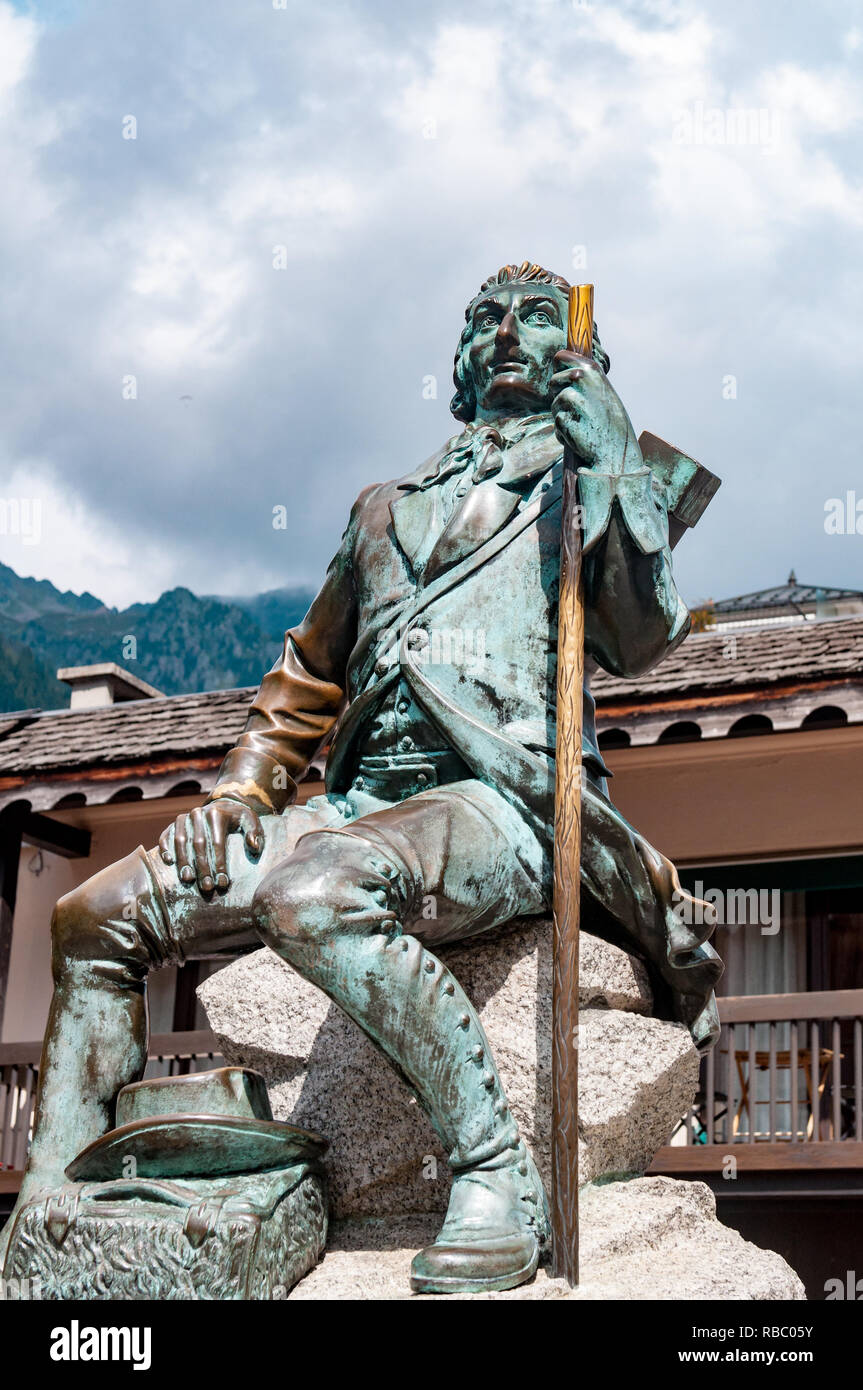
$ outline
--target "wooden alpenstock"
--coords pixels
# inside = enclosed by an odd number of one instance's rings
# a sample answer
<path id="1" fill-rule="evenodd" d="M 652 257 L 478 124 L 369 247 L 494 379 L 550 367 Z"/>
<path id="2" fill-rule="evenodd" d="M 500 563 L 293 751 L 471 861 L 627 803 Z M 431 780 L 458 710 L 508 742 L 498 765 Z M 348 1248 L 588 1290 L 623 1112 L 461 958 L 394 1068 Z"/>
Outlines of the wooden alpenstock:
<path id="1" fill-rule="evenodd" d="M 579 1279 L 578 1170 L 578 1023 L 583 675 L 584 671 L 584 616 L 581 574 L 581 533 L 575 458 L 568 449 L 564 456 L 560 561 L 559 623 L 557 658 L 556 755 L 553 900 L 552 1175 L 551 1219 L 553 1243 L 552 1274 L 574 1286 Z M 572 286 L 569 293 L 568 348 L 590 358 L 593 334 L 593 285 Z"/>

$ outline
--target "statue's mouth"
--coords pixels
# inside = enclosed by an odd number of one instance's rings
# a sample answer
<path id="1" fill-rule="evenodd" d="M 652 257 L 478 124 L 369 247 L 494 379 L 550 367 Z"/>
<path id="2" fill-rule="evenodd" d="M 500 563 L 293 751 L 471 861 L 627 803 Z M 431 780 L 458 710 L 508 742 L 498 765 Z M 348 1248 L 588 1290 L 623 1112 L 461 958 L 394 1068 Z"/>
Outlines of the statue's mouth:
<path id="1" fill-rule="evenodd" d="M 509 374 L 515 372 L 524 372 L 526 364 L 522 362 L 514 360 L 507 360 L 493 365 L 492 370 L 492 375 Z"/>

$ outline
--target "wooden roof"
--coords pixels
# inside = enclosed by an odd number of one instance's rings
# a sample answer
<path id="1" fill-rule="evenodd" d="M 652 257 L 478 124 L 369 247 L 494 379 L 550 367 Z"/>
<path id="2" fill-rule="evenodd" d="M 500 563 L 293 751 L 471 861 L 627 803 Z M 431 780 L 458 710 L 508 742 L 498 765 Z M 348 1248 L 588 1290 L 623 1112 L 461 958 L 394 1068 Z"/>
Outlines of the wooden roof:
<path id="1" fill-rule="evenodd" d="M 590 683 L 598 705 L 626 700 L 643 704 L 668 695 L 716 694 L 828 680 L 839 682 L 863 678 L 863 618 L 846 618 L 728 631 L 722 629 L 691 635 L 655 669 L 630 681 L 598 671 Z"/>

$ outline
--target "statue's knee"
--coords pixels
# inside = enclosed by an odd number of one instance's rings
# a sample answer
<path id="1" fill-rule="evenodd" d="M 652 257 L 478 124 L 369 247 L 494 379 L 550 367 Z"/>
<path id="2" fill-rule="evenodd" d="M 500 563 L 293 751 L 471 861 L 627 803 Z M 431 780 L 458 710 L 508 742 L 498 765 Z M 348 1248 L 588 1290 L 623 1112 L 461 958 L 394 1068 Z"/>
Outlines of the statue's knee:
<path id="1" fill-rule="evenodd" d="M 266 876 L 256 891 L 252 905 L 255 927 L 266 944 L 288 959 L 298 956 L 345 930 L 350 914 L 361 906 L 362 855 L 359 844 L 344 836 L 323 832 L 306 835 L 289 859 Z"/>
<path id="2" fill-rule="evenodd" d="M 74 963 L 121 959 L 134 960 L 145 954 L 134 912 L 130 907 L 140 887 L 135 878 L 135 866 L 129 859 L 104 869 L 59 899 L 54 909 L 51 926 L 53 970 L 56 976 Z"/>
<path id="3" fill-rule="evenodd" d="M 293 953 L 316 945 L 333 930 L 336 920 L 325 878 L 306 864 L 294 865 L 289 862 L 267 875 L 254 894 L 252 908 L 256 930 L 265 943 L 289 959 Z"/>
<path id="4" fill-rule="evenodd" d="M 55 974 L 76 960 L 94 959 L 99 953 L 99 923 L 94 914 L 85 882 L 59 899 L 54 908 L 51 925 L 52 959 Z"/>

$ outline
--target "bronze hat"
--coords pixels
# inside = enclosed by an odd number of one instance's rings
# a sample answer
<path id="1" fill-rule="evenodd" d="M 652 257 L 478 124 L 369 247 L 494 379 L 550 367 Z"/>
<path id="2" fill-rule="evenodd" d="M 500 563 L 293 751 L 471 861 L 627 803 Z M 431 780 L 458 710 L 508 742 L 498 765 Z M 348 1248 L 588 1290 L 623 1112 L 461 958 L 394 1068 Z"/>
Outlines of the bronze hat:
<path id="1" fill-rule="evenodd" d="M 273 1119 L 263 1076 L 248 1068 L 224 1067 L 205 1072 L 143 1081 L 121 1088 L 116 1101 L 116 1127 L 86 1147 L 66 1168 L 66 1175 L 72 1181 L 105 1181 L 129 1176 L 129 1159 L 133 1160 L 135 1177 L 207 1177 L 259 1171 L 319 1159 L 328 1143 L 321 1135 Z"/>

